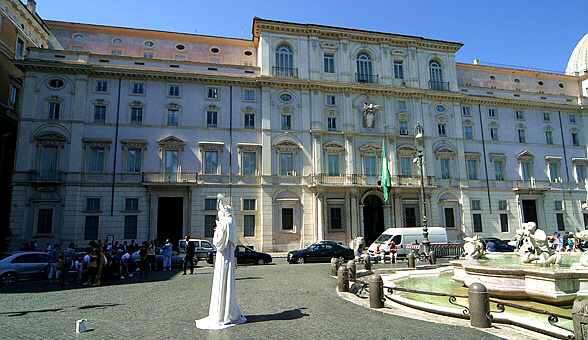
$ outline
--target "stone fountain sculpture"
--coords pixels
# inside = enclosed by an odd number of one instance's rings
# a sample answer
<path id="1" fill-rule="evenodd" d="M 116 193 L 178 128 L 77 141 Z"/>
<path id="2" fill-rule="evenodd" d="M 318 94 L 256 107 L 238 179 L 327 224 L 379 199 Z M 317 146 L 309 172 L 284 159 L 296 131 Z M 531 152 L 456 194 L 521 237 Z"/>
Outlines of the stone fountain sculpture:
<path id="1" fill-rule="evenodd" d="M 474 259 L 474 260 L 481 259 L 485 259 L 484 245 L 478 235 L 474 235 L 473 237 L 465 237 L 464 240 L 465 242 L 464 247 L 464 251 L 461 256 L 461 257 L 469 260 Z"/>
<path id="2" fill-rule="evenodd" d="M 516 240 L 522 244 L 519 250 L 519 254 L 521 258 L 522 263 L 529 264 L 533 263 L 548 266 L 561 264 L 561 254 L 554 252 L 549 246 L 547 236 L 544 231 L 538 228 L 535 222 L 530 222 L 526 223 L 523 223 L 522 228 L 517 230 L 517 235 Z"/>

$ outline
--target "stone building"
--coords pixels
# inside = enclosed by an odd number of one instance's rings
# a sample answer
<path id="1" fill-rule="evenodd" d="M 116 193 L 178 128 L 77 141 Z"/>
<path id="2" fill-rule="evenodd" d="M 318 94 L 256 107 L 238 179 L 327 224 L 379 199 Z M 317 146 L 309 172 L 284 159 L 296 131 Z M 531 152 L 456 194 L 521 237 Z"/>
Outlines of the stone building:
<path id="1" fill-rule="evenodd" d="M 217 192 L 225 193 L 234 208 L 241 243 L 266 251 L 286 251 L 324 239 L 345 243 L 359 235 L 372 242 L 386 227 L 422 226 L 421 171 L 413 159 L 423 152 L 427 225 L 445 227 L 455 240 L 474 233 L 511 239 L 521 222 L 533 220 L 549 233 L 585 226 L 585 178 L 587 157 L 585 135 L 586 71 L 577 69 L 568 75 L 496 65 L 455 63 L 455 55 L 463 44 L 409 36 L 316 25 L 254 19 L 252 40 L 47 21 L 52 33 L 65 51 L 35 48 L 17 65 L 25 72 L 17 157 L 13 184 L 14 200 L 11 217 L 14 248 L 27 239 L 83 243 L 93 239 L 178 239 L 187 233 L 200 239 L 213 237 Z M 393 181 L 389 200 L 385 202 L 379 181 L 383 145 Z M 420 123 L 422 134 L 414 129 Z"/>

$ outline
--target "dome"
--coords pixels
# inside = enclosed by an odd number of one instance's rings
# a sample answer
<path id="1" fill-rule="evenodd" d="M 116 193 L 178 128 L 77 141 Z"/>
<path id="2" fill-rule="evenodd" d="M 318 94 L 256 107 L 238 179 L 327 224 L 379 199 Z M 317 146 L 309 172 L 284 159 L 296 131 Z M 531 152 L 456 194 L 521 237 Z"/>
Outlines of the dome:
<path id="1" fill-rule="evenodd" d="M 588 67 L 588 34 L 586 34 L 575 47 L 568 62 L 567 68 L 565 73 L 569 75 L 574 75 L 577 73 L 582 74 Z"/>

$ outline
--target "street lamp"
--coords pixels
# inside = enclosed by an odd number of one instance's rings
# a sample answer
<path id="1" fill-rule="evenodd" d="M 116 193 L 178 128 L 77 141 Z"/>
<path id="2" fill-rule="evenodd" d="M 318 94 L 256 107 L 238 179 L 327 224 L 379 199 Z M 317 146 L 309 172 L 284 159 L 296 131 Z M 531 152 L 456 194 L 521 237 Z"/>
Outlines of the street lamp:
<path id="1" fill-rule="evenodd" d="M 421 179 L 420 183 L 421 187 L 422 205 L 422 220 L 423 228 L 422 255 L 425 258 L 423 259 L 428 261 L 432 264 L 434 264 L 434 256 L 431 256 L 430 251 L 430 242 L 428 237 L 429 233 L 428 232 L 426 212 L 426 206 L 425 187 L 424 178 L 425 180 L 424 171 L 423 151 L 424 147 L 424 130 L 419 121 L 414 128 L 415 143 L 417 150 L 417 155 L 412 161 L 419 166 Z M 422 146 L 419 150 L 419 141 L 422 141 Z"/>

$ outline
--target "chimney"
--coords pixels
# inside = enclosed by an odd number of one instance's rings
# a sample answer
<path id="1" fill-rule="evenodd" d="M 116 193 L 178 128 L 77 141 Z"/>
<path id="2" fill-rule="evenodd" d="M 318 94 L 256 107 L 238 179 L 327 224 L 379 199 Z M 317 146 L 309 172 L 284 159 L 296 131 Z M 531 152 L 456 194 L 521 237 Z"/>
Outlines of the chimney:
<path id="1" fill-rule="evenodd" d="M 36 1 L 34 0 L 28 0 L 26 6 L 30 12 L 34 14 L 36 11 Z"/>

